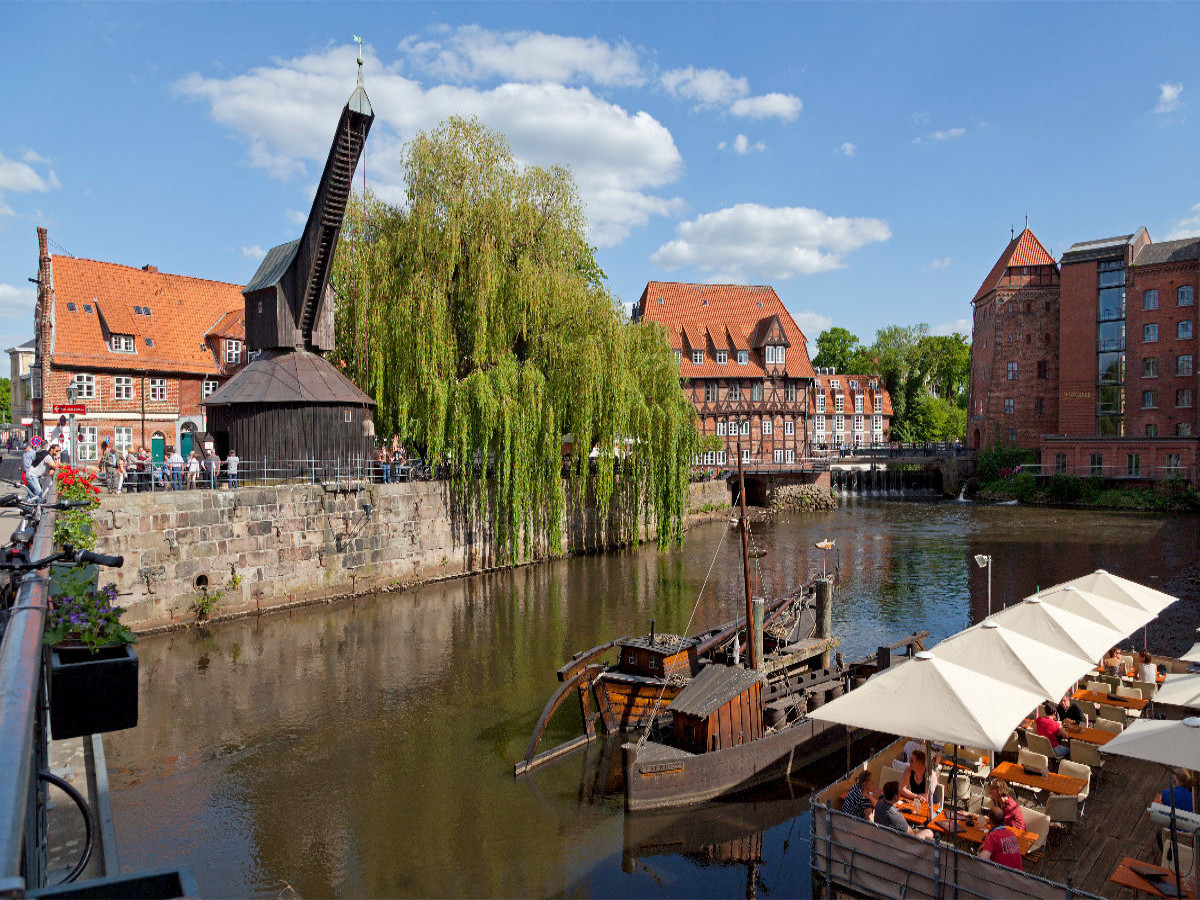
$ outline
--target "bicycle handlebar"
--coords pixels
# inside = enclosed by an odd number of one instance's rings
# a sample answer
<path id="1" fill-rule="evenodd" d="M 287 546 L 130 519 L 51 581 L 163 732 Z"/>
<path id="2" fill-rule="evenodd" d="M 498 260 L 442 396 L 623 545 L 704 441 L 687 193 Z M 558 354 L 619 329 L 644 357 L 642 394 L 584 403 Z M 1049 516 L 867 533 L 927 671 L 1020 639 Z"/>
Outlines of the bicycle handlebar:
<path id="1" fill-rule="evenodd" d="M 93 563 L 101 566 L 118 568 L 123 566 L 124 560 L 123 555 L 110 555 L 97 553 L 85 550 L 76 551 L 75 556 L 76 561 L 82 563 Z"/>

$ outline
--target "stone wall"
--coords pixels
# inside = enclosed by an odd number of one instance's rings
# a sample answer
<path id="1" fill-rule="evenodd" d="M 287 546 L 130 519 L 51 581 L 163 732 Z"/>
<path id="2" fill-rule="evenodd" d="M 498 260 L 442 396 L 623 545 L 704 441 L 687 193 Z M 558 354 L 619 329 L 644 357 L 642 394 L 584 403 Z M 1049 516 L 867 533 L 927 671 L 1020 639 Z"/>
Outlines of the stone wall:
<path id="1" fill-rule="evenodd" d="M 104 496 L 97 514 L 98 551 L 125 555 L 124 568 L 104 571 L 102 581 L 112 575 L 127 609 L 125 621 L 142 631 L 193 622 L 192 604 L 205 591 L 218 597 L 218 617 L 248 614 L 264 609 L 481 571 L 497 564 L 487 522 L 470 522 L 444 482 L 419 482 L 387 485 L 369 484 L 356 491 L 318 485 L 288 485 L 266 488 Z M 560 553 L 565 551 L 567 533 L 580 550 L 602 549 L 598 516 L 593 508 L 569 512 Z M 689 509 L 696 514 L 729 507 L 729 490 L 724 480 L 691 484 Z M 608 516 L 613 522 L 628 513 L 615 503 Z M 655 537 L 652 527 L 643 539 Z M 544 545 L 536 555 L 547 556 Z"/>

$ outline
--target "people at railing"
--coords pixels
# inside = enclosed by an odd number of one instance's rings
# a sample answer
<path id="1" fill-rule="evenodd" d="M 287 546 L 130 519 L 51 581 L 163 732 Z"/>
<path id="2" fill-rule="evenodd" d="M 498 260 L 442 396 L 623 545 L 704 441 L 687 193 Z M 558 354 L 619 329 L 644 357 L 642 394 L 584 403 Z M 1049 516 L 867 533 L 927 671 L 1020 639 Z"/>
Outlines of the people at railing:
<path id="1" fill-rule="evenodd" d="M 1005 822 L 1003 812 L 997 807 L 992 807 L 987 811 L 988 829 L 987 834 L 980 848 L 979 857 L 1023 872 L 1023 863 L 1017 836 Z"/>

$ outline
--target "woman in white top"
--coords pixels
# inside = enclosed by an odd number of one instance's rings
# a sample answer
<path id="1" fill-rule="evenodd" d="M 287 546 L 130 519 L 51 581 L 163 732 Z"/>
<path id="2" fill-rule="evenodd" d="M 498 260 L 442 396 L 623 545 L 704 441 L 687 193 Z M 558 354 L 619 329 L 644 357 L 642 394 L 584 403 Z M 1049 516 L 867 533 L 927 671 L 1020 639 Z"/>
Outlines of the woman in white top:
<path id="1" fill-rule="evenodd" d="M 194 450 L 189 456 L 187 466 L 187 486 L 190 490 L 196 488 L 201 469 L 199 454 Z"/>
<path id="2" fill-rule="evenodd" d="M 1152 661 L 1152 657 L 1146 649 L 1139 651 L 1138 660 L 1139 680 L 1154 685 L 1157 681 L 1157 669 Z"/>

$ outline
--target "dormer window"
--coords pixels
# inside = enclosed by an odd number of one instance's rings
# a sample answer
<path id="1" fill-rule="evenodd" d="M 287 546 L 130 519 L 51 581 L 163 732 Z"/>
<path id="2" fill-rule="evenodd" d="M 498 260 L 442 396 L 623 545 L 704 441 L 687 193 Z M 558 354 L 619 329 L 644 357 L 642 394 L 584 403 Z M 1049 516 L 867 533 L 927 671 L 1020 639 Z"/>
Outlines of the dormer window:
<path id="1" fill-rule="evenodd" d="M 749 361 L 749 354 L 748 350 L 737 350 L 737 363 L 740 365 L 748 365 Z"/>
<path id="2" fill-rule="evenodd" d="M 850 379 L 849 382 L 849 389 L 852 391 L 857 391 L 859 387 L 859 382 L 855 379 Z"/>
<path id="3" fill-rule="evenodd" d="M 703 364 L 704 360 L 704 350 L 700 349 L 693 349 L 691 352 L 691 360 L 693 364 Z"/>
<path id="4" fill-rule="evenodd" d="M 782 345 L 776 346 L 776 363 L 781 365 L 785 363 L 786 359 L 786 347 Z"/>
<path id="5" fill-rule="evenodd" d="M 719 364 L 727 364 L 728 360 L 728 350 L 716 350 L 716 362 Z"/>
<path id="6" fill-rule="evenodd" d="M 136 352 L 135 347 L 135 341 L 132 335 L 113 334 L 110 338 L 110 347 L 113 352 L 130 353 Z"/>
<path id="7" fill-rule="evenodd" d="M 840 381 L 835 379 L 830 382 L 830 386 L 833 391 L 837 392 L 841 390 Z"/>
<path id="8" fill-rule="evenodd" d="M 765 363 L 772 366 L 775 362 L 775 348 L 772 344 L 765 347 Z"/>
<path id="9" fill-rule="evenodd" d="M 677 364 L 681 362 L 682 356 L 682 351 L 676 348 L 673 352 L 675 361 Z"/>
<path id="10" fill-rule="evenodd" d="M 226 364 L 240 364 L 242 353 L 242 340 L 226 340 L 225 345 L 225 360 Z"/>

